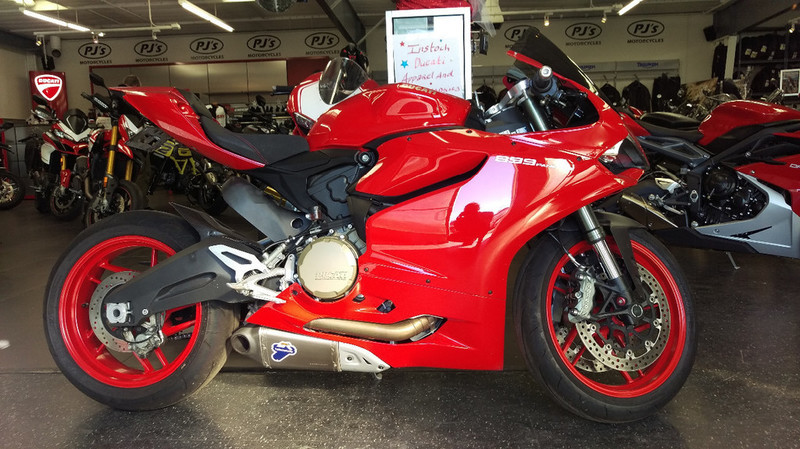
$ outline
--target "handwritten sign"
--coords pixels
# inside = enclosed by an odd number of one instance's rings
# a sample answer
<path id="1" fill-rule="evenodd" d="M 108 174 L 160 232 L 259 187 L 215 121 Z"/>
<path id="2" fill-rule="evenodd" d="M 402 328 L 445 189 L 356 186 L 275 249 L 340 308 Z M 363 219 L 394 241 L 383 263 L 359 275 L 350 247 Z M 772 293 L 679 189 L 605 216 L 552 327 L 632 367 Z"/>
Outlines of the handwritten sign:
<path id="1" fill-rule="evenodd" d="M 438 9 L 386 11 L 387 35 L 387 65 L 389 83 L 399 82 L 417 85 L 464 98 L 469 98 L 471 91 L 471 66 L 469 8 L 442 8 Z"/>

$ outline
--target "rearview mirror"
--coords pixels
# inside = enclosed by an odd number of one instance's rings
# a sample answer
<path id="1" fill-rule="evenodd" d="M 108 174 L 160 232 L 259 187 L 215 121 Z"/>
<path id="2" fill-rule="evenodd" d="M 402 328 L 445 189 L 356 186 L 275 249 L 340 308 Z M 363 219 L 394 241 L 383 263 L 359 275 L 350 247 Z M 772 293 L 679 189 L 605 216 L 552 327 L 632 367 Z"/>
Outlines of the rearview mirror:
<path id="1" fill-rule="evenodd" d="M 49 106 L 49 105 L 48 101 L 44 98 L 38 95 L 35 94 L 32 96 L 34 101 L 35 102 L 40 105 L 45 106 Z"/>
<path id="2" fill-rule="evenodd" d="M 102 87 L 106 87 L 106 85 L 104 79 L 99 75 L 93 72 L 90 72 L 89 76 L 92 84 Z"/>

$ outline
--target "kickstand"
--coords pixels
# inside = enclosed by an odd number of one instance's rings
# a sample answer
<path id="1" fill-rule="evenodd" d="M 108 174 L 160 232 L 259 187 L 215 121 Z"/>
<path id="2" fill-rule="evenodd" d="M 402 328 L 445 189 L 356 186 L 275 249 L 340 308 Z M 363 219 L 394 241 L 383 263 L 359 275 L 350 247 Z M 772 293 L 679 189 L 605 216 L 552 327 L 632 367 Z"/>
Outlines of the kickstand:
<path id="1" fill-rule="evenodd" d="M 740 269 L 740 266 L 737 265 L 735 261 L 730 252 L 726 251 L 725 253 L 726 253 L 734 269 L 736 270 Z"/>

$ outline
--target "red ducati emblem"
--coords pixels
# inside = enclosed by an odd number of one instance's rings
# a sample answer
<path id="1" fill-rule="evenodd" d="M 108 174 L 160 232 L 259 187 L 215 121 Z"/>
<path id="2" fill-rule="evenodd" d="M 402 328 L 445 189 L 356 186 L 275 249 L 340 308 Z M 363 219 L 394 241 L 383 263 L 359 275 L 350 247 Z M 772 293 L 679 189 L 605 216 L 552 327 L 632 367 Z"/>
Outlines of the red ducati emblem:
<path id="1" fill-rule="evenodd" d="M 49 101 L 53 101 L 61 93 L 63 82 L 60 77 L 53 75 L 40 75 L 35 77 L 34 84 L 43 97 Z"/>

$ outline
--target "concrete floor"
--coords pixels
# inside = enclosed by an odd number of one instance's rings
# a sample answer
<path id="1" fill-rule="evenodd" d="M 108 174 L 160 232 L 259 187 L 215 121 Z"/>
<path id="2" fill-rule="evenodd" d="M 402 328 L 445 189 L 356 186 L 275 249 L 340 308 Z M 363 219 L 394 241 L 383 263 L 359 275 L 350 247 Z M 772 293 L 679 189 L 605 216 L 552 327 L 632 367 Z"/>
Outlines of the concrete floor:
<path id="1" fill-rule="evenodd" d="M 42 329 L 42 296 L 51 265 L 81 227 L 79 221 L 65 223 L 37 213 L 29 200 L 11 211 L 0 211 L 0 448 L 170 447 L 389 448 L 436 447 L 472 448 L 539 447 L 787 448 L 800 447 L 800 304 L 795 288 L 800 277 L 800 261 L 755 255 L 734 255 L 741 269 L 735 270 L 724 253 L 673 248 L 688 276 L 694 292 L 698 326 L 698 353 L 693 372 L 680 394 L 656 416 L 631 425 L 607 426 L 584 421 L 561 410 L 522 367 L 515 347 L 506 348 L 506 372 L 472 372 L 417 370 L 388 371 L 380 382 L 368 375 L 255 370 L 250 360 L 233 357 L 219 376 L 197 394 L 176 406 L 153 412 L 132 413 L 112 410 L 84 396 L 58 372 L 48 352 Z M 164 208 L 167 197 L 161 197 L 153 207 Z M 237 218 L 229 211 L 223 218 L 235 223 Z"/>

